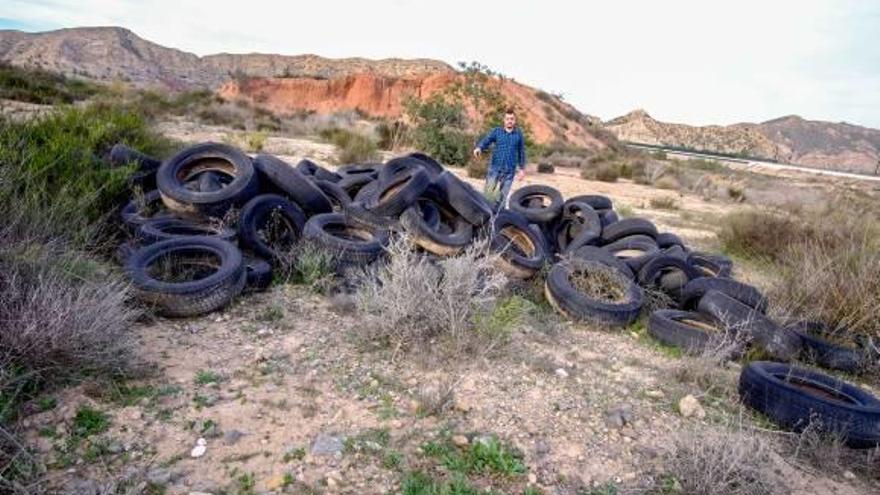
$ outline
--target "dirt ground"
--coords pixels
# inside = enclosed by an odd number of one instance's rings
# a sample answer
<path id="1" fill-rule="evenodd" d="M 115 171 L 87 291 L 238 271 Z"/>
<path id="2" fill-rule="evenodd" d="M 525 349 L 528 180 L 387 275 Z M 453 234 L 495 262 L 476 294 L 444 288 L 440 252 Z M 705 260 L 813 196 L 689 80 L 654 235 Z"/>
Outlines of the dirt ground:
<path id="1" fill-rule="evenodd" d="M 493 354 L 476 358 L 441 360 L 371 348 L 356 338 L 359 322 L 348 301 L 316 295 L 304 287 L 282 284 L 265 293 L 246 295 L 221 312 L 186 320 L 158 319 L 138 324 L 139 354 L 154 367 L 150 374 L 121 391 L 105 384 L 77 386 L 57 398 L 58 406 L 26 418 L 30 439 L 54 464 L 53 485 L 65 493 L 89 493 L 105 480 L 122 477 L 151 479 L 155 486 L 133 485 L 150 493 L 397 493 L 403 470 L 424 467 L 423 442 L 449 435 L 462 435 L 471 443 L 483 435 L 494 435 L 523 452 L 527 473 L 513 480 L 481 478 L 477 484 L 519 494 L 530 485 L 548 494 L 617 493 L 591 490 L 618 485 L 621 494 L 651 485 L 662 468 L 660 461 L 675 435 L 698 426 L 717 429 L 744 416 L 747 428 L 756 424 L 733 402 L 703 393 L 700 389 L 674 377 L 688 358 L 675 356 L 653 344 L 642 330 L 610 331 L 564 321 L 516 331 L 507 347 Z M 583 181 L 574 170 L 560 170 L 551 175 L 530 174 L 524 182 L 550 184 L 567 195 L 600 193 L 679 234 L 698 248 L 714 248 L 714 219 L 742 205 L 625 182 L 611 183 Z M 844 472 L 819 474 L 780 457 L 776 468 L 794 494 L 877 494 L 878 484 Z M 69 456 L 66 445 L 76 414 L 85 405 L 108 413 L 111 423 L 100 439 L 88 438 L 78 450 L 98 454 Z M 335 154 L 332 146 L 305 140 L 270 138 L 265 150 L 292 158 L 308 156 L 327 164 Z M 165 124 L 165 133 L 184 141 L 221 140 L 227 131 L 178 123 Z M 677 410 L 680 398 L 694 394 L 706 415 L 685 417 Z M 448 406 L 436 414 L 425 414 L 425 404 L 449 388 Z M 675 195 L 678 210 L 651 210 L 650 199 Z M 738 368 L 722 370 L 721 389 L 735 392 Z M 204 440 L 204 454 L 196 457 L 200 440 Z"/>

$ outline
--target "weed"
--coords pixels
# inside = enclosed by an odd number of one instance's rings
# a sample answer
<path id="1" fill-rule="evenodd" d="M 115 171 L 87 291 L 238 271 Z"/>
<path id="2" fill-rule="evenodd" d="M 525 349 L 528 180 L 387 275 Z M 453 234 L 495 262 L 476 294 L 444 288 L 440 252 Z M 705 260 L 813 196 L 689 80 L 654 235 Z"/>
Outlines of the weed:
<path id="1" fill-rule="evenodd" d="M 88 406 L 81 406 L 77 411 L 73 419 L 73 431 L 76 436 L 83 438 L 91 436 L 105 431 L 109 428 L 110 420 L 109 416 L 103 412 Z"/>
<path id="2" fill-rule="evenodd" d="M 245 473 L 237 478 L 236 495 L 252 495 L 256 493 L 255 489 L 256 481 L 253 473 Z"/>
<path id="3" fill-rule="evenodd" d="M 248 150 L 252 152 L 258 153 L 262 151 L 264 147 L 267 140 L 267 134 L 262 131 L 255 131 L 247 134 L 246 142 Z"/>
<path id="4" fill-rule="evenodd" d="M 288 449 L 283 456 L 283 462 L 288 463 L 294 461 L 301 461 L 305 458 L 306 454 L 306 449 L 302 447 Z"/>
<path id="5" fill-rule="evenodd" d="M 307 242 L 303 242 L 291 249 L 289 256 L 285 256 L 281 263 L 283 268 L 282 272 L 287 281 L 304 285 L 317 292 L 323 293 L 330 284 L 335 276 L 338 262 L 335 254 L 325 249 Z"/>
<path id="6" fill-rule="evenodd" d="M 656 197 L 650 199 L 649 203 L 652 208 L 658 209 L 671 210 L 675 210 L 679 209 L 676 199 L 670 196 L 665 196 L 663 197 Z"/>
<path id="7" fill-rule="evenodd" d="M 450 472 L 464 474 L 494 474 L 511 477 L 521 475 L 526 472 L 522 454 L 516 450 L 500 442 L 494 437 L 478 438 L 463 450 L 452 444 L 450 440 L 445 438 L 439 441 L 426 443 L 421 447 L 426 456 L 438 458 Z"/>
<path id="8" fill-rule="evenodd" d="M 99 85 L 81 80 L 68 78 L 63 75 L 37 69 L 14 67 L 6 63 L 0 63 L 0 99 L 5 99 L 37 104 L 52 105 L 68 104 L 90 98 L 102 92 L 103 88 Z"/>
<path id="9" fill-rule="evenodd" d="M 377 144 L 370 138 L 352 131 L 340 128 L 329 128 L 321 131 L 320 134 L 323 139 L 334 144 L 338 150 L 337 162 L 341 164 L 358 163 L 366 162 L 377 158 Z"/>
<path id="10" fill-rule="evenodd" d="M 196 385 L 202 386 L 210 384 L 215 384 L 220 382 L 224 378 L 220 374 L 211 370 L 198 370 L 195 377 L 194 381 Z"/>

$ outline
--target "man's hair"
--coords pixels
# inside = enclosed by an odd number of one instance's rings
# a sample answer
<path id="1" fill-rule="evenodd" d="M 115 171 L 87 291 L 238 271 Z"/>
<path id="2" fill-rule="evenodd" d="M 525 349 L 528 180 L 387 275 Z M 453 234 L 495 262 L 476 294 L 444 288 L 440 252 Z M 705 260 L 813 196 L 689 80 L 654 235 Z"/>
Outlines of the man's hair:
<path id="1" fill-rule="evenodd" d="M 505 115 L 511 114 L 509 115 L 515 115 L 515 111 L 514 108 L 510 107 L 512 108 L 507 108 L 504 113 L 505 113 Z"/>

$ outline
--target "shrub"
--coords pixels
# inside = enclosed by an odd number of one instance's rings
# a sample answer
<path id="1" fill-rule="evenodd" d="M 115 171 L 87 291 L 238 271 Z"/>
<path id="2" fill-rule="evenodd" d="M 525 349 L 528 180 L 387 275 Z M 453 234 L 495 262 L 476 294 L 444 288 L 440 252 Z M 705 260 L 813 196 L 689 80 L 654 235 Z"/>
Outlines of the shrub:
<path id="1" fill-rule="evenodd" d="M 325 129 L 320 132 L 321 137 L 329 142 L 333 143 L 338 149 L 337 161 L 341 164 L 358 163 L 366 162 L 377 158 L 377 145 L 372 139 L 352 131 L 336 127 Z"/>
<path id="2" fill-rule="evenodd" d="M 670 175 L 666 175 L 659 178 L 653 183 L 654 187 L 661 189 L 672 190 L 679 190 L 681 186 L 678 181 L 675 177 Z"/>
<path id="3" fill-rule="evenodd" d="M 649 202 L 651 207 L 657 209 L 675 210 L 679 208 L 676 199 L 670 196 L 666 196 L 660 197 L 651 198 Z"/>
<path id="4" fill-rule="evenodd" d="M 480 243 L 469 248 L 460 255 L 435 261 L 411 250 L 406 238 L 393 243 L 389 248 L 389 258 L 387 262 L 361 274 L 355 280 L 357 287 L 357 304 L 362 324 L 357 332 L 369 340 L 385 342 L 395 349 L 418 349 L 432 339 L 439 339 L 448 344 L 448 350 L 455 352 L 478 349 L 487 350 L 499 343 L 499 332 L 485 333 L 477 332 L 477 321 L 484 315 L 492 315 L 505 280 L 504 276 L 492 267 L 491 256 L 485 256 L 486 247 Z"/>
<path id="5" fill-rule="evenodd" d="M 0 63 L 0 99 L 6 99 L 38 104 L 53 105 L 67 104 L 87 99 L 98 94 L 102 91 L 102 87 L 86 81 L 68 78 L 62 75 L 42 70 L 14 67 L 5 63 Z"/>
<path id="6" fill-rule="evenodd" d="M 485 178 L 488 172 L 488 160 L 473 160 L 468 163 L 466 168 L 468 177 L 472 178 L 481 179 Z"/>
<path id="7" fill-rule="evenodd" d="M 475 141 L 475 137 L 468 132 L 468 125 L 463 104 L 458 100 L 440 94 L 436 94 L 426 100 L 410 99 L 405 102 L 405 111 L 408 118 L 412 123 L 411 137 L 414 145 L 421 150 L 443 163 L 460 166 L 467 164 Z"/>
<path id="8" fill-rule="evenodd" d="M 262 131 L 252 132 L 247 134 L 247 147 L 249 151 L 258 153 L 262 151 L 264 147 L 267 140 L 267 134 Z"/>
<path id="9" fill-rule="evenodd" d="M 537 166 L 537 173 L 551 174 L 555 172 L 555 168 L 552 164 L 548 163 L 539 163 Z"/>
<path id="10" fill-rule="evenodd" d="M 606 182 L 616 182 L 620 176 L 619 171 L 619 167 L 613 163 L 600 162 L 595 164 L 589 164 L 582 166 L 581 173 L 581 177 L 587 180 L 596 180 Z"/>

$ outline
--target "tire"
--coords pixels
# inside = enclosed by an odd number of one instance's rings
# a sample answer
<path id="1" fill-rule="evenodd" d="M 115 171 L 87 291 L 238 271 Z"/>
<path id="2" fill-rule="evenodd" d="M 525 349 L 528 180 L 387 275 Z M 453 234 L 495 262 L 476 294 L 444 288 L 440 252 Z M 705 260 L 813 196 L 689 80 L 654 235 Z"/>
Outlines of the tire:
<path id="1" fill-rule="evenodd" d="M 120 213 L 123 223 L 134 233 L 145 223 L 153 219 L 166 218 L 173 216 L 165 208 L 158 190 L 153 190 L 143 195 L 142 208 L 138 201 L 133 200 L 128 202 L 122 209 Z M 159 211 L 151 215 L 147 215 L 147 210 L 158 209 Z"/>
<path id="2" fill-rule="evenodd" d="M 694 312 L 669 309 L 661 309 L 653 312 L 648 319 L 647 327 L 648 333 L 664 344 L 679 348 L 690 354 L 699 354 L 711 346 L 714 342 L 723 340 L 725 330 L 701 314 Z"/>
<path id="3" fill-rule="evenodd" d="M 661 249 L 665 249 L 670 248 L 676 246 L 684 247 L 684 243 L 680 237 L 673 233 L 669 233 L 666 232 L 662 233 L 658 233 L 655 239 L 656 239 L 658 245 Z"/>
<path id="4" fill-rule="evenodd" d="M 828 326 L 818 322 L 804 321 L 785 326 L 800 336 L 803 343 L 801 359 L 814 363 L 824 368 L 856 374 L 864 371 L 871 361 L 869 352 L 861 346 L 855 338 L 852 347 L 847 347 L 829 342 L 822 337 L 830 333 Z"/>
<path id="5" fill-rule="evenodd" d="M 247 248 L 259 257 L 277 263 L 283 260 L 293 247 L 302 238 L 302 232 L 306 219 L 304 212 L 295 204 L 281 196 L 272 194 L 264 194 L 255 197 L 245 204 L 241 211 L 238 224 L 238 237 L 243 247 Z M 286 239 L 277 246 L 272 239 L 267 239 L 261 234 L 261 230 L 273 214 L 280 216 L 281 227 Z"/>
<path id="6" fill-rule="evenodd" d="M 359 201 L 354 201 L 345 206 L 344 213 L 348 220 L 366 229 L 380 231 L 398 231 L 402 229 L 399 221 L 399 217 L 389 217 L 378 215 L 364 207 L 363 203 Z"/>
<path id="7" fill-rule="evenodd" d="M 589 204 L 582 202 L 566 202 L 563 208 L 563 219 L 570 219 L 573 223 L 573 228 L 570 229 L 571 239 L 579 238 L 586 233 L 588 238 L 599 238 L 601 234 L 602 228 L 601 221 L 598 214 Z"/>
<path id="8" fill-rule="evenodd" d="M 137 233 L 137 238 L 143 245 L 147 245 L 171 239 L 196 236 L 220 239 L 233 244 L 236 242 L 236 232 L 229 228 L 169 216 L 167 217 L 151 219 L 140 226 Z"/>
<path id="9" fill-rule="evenodd" d="M 572 260 L 572 262 L 554 264 L 547 276 L 545 287 L 545 294 L 549 302 L 561 313 L 579 320 L 585 320 L 612 326 L 626 326 L 637 319 L 643 303 L 643 297 L 641 289 L 631 281 L 618 274 L 621 283 L 625 284 L 625 300 L 618 302 L 609 302 L 591 298 L 580 292 L 575 288 L 570 279 L 573 275 L 587 273 L 597 270 L 608 270 L 612 273 L 617 273 L 601 263 Z"/>
<path id="10" fill-rule="evenodd" d="M 420 167 L 407 170 L 393 176 L 388 181 L 379 180 L 379 185 L 375 193 L 369 196 L 364 202 L 364 206 L 374 214 L 387 217 L 397 217 L 405 210 L 414 204 L 420 196 L 431 184 L 430 176 Z"/>
<path id="11" fill-rule="evenodd" d="M 800 353 L 802 346 L 801 338 L 790 330 L 781 327 L 756 310 L 719 291 L 711 290 L 703 295 L 698 305 L 699 312 L 709 317 L 714 321 L 741 334 L 771 357 L 780 361 L 788 361 L 793 359 Z"/>
<path id="12" fill-rule="evenodd" d="M 564 202 L 566 206 L 571 203 L 578 202 L 587 204 L 597 211 L 602 210 L 613 210 L 613 204 L 610 198 L 600 195 L 579 195 L 570 198 Z"/>
<path id="13" fill-rule="evenodd" d="M 408 156 L 397 157 L 387 161 L 380 169 L 378 173 L 378 181 L 385 183 L 393 180 L 393 178 L 407 171 L 422 170 L 432 179 L 439 175 L 427 170 L 425 163 L 421 160 Z"/>
<path id="14" fill-rule="evenodd" d="M 221 190 L 224 187 L 219 174 L 211 171 L 200 173 L 198 179 L 198 192 L 213 192 Z"/>
<path id="15" fill-rule="evenodd" d="M 140 246 L 134 241 L 127 241 L 118 245 L 114 253 L 115 259 L 120 265 L 124 266 L 133 253 L 138 250 Z"/>
<path id="16" fill-rule="evenodd" d="M 502 211 L 495 218 L 493 226 L 493 233 L 490 243 L 490 249 L 499 255 L 496 262 L 497 266 L 508 275 L 514 278 L 523 279 L 531 278 L 542 268 L 547 257 L 544 244 L 544 239 L 529 226 L 528 220 L 516 213 L 509 211 Z"/>
<path id="17" fill-rule="evenodd" d="M 473 241 L 473 226 L 461 217 L 451 212 L 441 212 L 433 202 L 426 202 L 434 207 L 434 210 L 438 216 L 436 225 L 432 226 L 429 219 L 425 219 L 425 208 L 419 202 L 405 210 L 400 219 L 401 226 L 409 233 L 415 243 L 428 252 L 442 256 L 451 256 L 459 253 Z M 439 231 L 438 226 L 448 224 L 452 227 L 451 232 L 447 233 Z"/>
<path id="18" fill-rule="evenodd" d="M 352 202 L 351 198 L 345 190 L 336 183 L 325 180 L 316 179 L 314 182 L 315 184 L 329 200 L 335 213 L 346 209 L 344 208 Z"/>
<path id="19" fill-rule="evenodd" d="M 520 188 L 513 192 L 509 199 L 510 209 L 522 215 L 532 223 L 544 224 L 548 224 L 561 216 L 564 202 L 562 196 L 558 190 L 549 186 L 541 185 L 528 185 Z M 530 203 L 531 199 L 541 199 L 543 204 L 536 206 Z"/>
<path id="20" fill-rule="evenodd" d="M 619 217 L 617 213 L 613 210 L 597 210 L 603 229 L 619 221 Z"/>
<path id="21" fill-rule="evenodd" d="M 359 178 L 361 182 L 348 188 L 343 186 L 350 185 L 340 182 L 340 186 L 347 192 L 352 199 L 354 201 L 362 203 L 377 192 L 379 185 L 378 180 L 371 180 L 367 182 L 365 178 Z"/>
<path id="22" fill-rule="evenodd" d="M 320 166 L 307 159 L 303 159 L 295 165 L 295 169 L 307 177 L 313 178 L 316 180 L 323 180 L 335 183 L 339 182 L 342 177 L 338 174 Z"/>
<path id="23" fill-rule="evenodd" d="M 739 381 L 739 394 L 745 404 L 769 417 L 773 422 L 796 431 L 802 431 L 812 423 L 818 424 L 821 431 L 840 436 L 846 445 L 853 448 L 873 448 L 880 444 L 880 400 L 859 388 L 829 375 L 781 363 L 754 361 L 744 368 Z"/>
<path id="24" fill-rule="evenodd" d="M 151 172 L 155 173 L 159 168 L 162 162 L 158 159 L 137 151 L 120 143 L 113 146 L 110 151 L 108 156 L 110 164 L 115 167 L 126 166 L 124 165 L 135 164 L 137 172 Z"/>
<path id="25" fill-rule="evenodd" d="M 631 268 L 623 261 L 605 249 L 593 246 L 582 246 L 574 251 L 570 256 L 584 261 L 597 262 L 610 267 L 616 270 L 622 274 L 627 278 L 631 280 L 635 280 L 635 275 Z"/>
<path id="26" fill-rule="evenodd" d="M 334 254 L 341 263 L 362 266 L 370 263 L 381 257 L 388 239 L 386 234 L 367 230 L 353 222 L 344 215 L 336 213 L 328 213 L 312 216 L 306 223 L 303 233 L 304 237 L 315 245 L 326 249 Z"/>
<path id="27" fill-rule="evenodd" d="M 337 168 L 336 173 L 340 175 L 344 179 L 348 177 L 361 177 L 365 176 L 370 177 L 371 180 L 378 178 L 382 164 L 366 163 L 364 164 L 350 164 L 341 166 Z"/>
<path id="28" fill-rule="evenodd" d="M 695 309 L 703 295 L 711 290 L 717 290 L 756 310 L 762 314 L 766 314 L 768 304 L 768 300 L 757 288 L 732 279 L 699 276 L 690 281 L 682 290 L 681 309 L 691 310 Z"/>
<path id="29" fill-rule="evenodd" d="M 659 248 L 654 240 L 648 236 L 639 234 L 623 238 L 609 244 L 602 247 L 619 258 L 620 258 L 637 274 L 645 263 L 660 253 Z"/>
<path id="30" fill-rule="evenodd" d="M 273 277 L 273 270 L 271 265 L 266 260 L 251 256 L 244 256 L 244 261 L 246 273 L 246 279 L 245 290 L 249 292 L 262 291 L 268 289 L 272 283 Z"/>
<path id="31" fill-rule="evenodd" d="M 731 277 L 733 264 L 731 260 L 725 256 L 701 252 L 691 252 L 688 256 L 688 262 L 693 266 L 702 272 L 704 276 L 713 277 Z"/>
<path id="32" fill-rule="evenodd" d="M 675 257 L 687 261 L 688 254 L 682 246 L 678 245 L 674 245 L 667 248 L 661 248 L 663 255 Z"/>
<path id="33" fill-rule="evenodd" d="M 272 155 L 262 154 L 254 157 L 254 166 L 264 180 L 272 184 L 299 205 L 302 209 L 310 214 L 324 213 L 332 211 L 332 203 L 315 184 L 289 164 Z"/>
<path id="34" fill-rule="evenodd" d="M 434 180 L 437 177 L 446 170 L 437 160 L 424 153 L 418 152 L 414 152 L 405 156 L 411 158 L 421 161 L 425 169 Z"/>
<path id="35" fill-rule="evenodd" d="M 474 226 L 480 226 L 484 224 L 491 218 L 493 210 L 491 206 L 482 194 L 476 191 L 473 187 L 457 178 L 448 171 L 443 171 L 434 182 L 438 191 L 442 196 L 443 202 L 450 205 L 456 212 Z"/>
<path id="36" fill-rule="evenodd" d="M 154 306 L 160 314 L 172 317 L 185 317 L 205 314 L 222 308 L 241 292 L 246 282 L 246 272 L 241 253 L 233 244 L 219 239 L 207 237 L 182 237 L 163 241 L 146 246 L 136 251 L 126 262 L 126 272 L 131 280 L 136 294 L 141 301 Z M 150 275 L 149 268 L 157 261 L 169 255 L 191 256 L 196 255 L 212 255 L 217 258 L 218 264 L 210 275 L 200 279 L 182 282 L 171 282 L 159 280 Z"/>
<path id="37" fill-rule="evenodd" d="M 667 291 L 676 299 L 681 296 L 681 289 L 690 281 L 700 276 L 699 272 L 690 265 L 685 260 L 671 256 L 661 254 L 652 258 L 646 263 L 642 267 L 639 271 L 638 282 L 643 287 L 652 287 L 663 288 L 661 284 L 660 280 L 664 275 L 673 271 L 684 273 L 685 279 L 676 290 Z"/>
<path id="38" fill-rule="evenodd" d="M 166 161 L 158 168 L 156 180 L 164 202 L 169 209 L 182 214 L 221 217 L 233 206 L 240 206 L 257 194 L 259 185 L 257 175 L 250 158 L 239 150 L 228 145 L 215 143 L 205 143 L 186 148 Z M 191 168 L 191 174 L 216 170 L 233 176 L 232 181 L 219 191 L 207 192 L 192 191 L 186 188 L 187 172 Z"/>
<path id="39" fill-rule="evenodd" d="M 658 233 L 656 227 L 651 221 L 641 218 L 627 218 L 616 222 L 604 228 L 601 237 L 603 243 L 608 244 L 623 238 L 635 235 L 645 235 L 655 240 Z"/>

